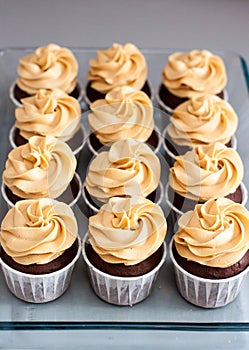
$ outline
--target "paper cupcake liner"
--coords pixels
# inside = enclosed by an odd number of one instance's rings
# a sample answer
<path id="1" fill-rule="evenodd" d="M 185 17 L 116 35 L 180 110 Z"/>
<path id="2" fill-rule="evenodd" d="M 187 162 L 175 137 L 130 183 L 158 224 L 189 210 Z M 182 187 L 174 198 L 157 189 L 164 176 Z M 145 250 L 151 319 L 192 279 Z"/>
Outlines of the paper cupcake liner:
<path id="1" fill-rule="evenodd" d="M 207 308 L 215 308 L 224 306 L 232 302 L 236 298 L 240 291 L 244 277 L 245 277 L 248 271 L 249 267 L 240 273 L 234 276 L 228 278 L 222 279 L 207 279 L 195 276 L 186 271 L 177 263 L 175 259 L 172 251 L 173 243 L 173 239 L 172 237 L 169 248 L 171 261 L 172 261 L 174 268 L 175 277 L 177 288 L 182 297 L 191 303 L 200 307 Z"/>
<path id="2" fill-rule="evenodd" d="M 75 209 L 74 208 L 78 201 L 81 195 L 82 191 L 82 183 L 79 174 L 75 172 L 74 176 L 75 176 L 77 182 L 78 190 L 76 197 L 69 203 L 67 203 L 71 209 Z M 7 205 L 9 209 L 13 208 L 15 204 L 11 201 L 6 192 L 6 186 L 3 181 L 1 185 L 1 193 L 3 198 L 7 204 Z"/>
<path id="3" fill-rule="evenodd" d="M 101 271 L 92 265 L 90 261 L 88 260 L 85 249 L 85 245 L 87 244 L 88 234 L 86 234 L 83 239 L 82 244 L 82 251 L 83 257 L 86 263 L 90 282 L 92 288 L 96 295 L 103 300 L 108 303 L 117 305 L 122 306 L 131 306 L 140 302 L 147 298 L 151 293 L 157 277 L 159 270 L 162 266 L 166 258 L 166 245 L 164 241 L 163 248 L 163 255 L 158 265 L 151 271 L 141 276 L 135 277 L 119 277 L 110 275 Z"/>
<path id="4" fill-rule="evenodd" d="M 13 294 L 18 298 L 27 302 L 34 303 L 42 303 L 49 302 L 58 298 L 67 290 L 69 286 L 71 281 L 71 277 L 75 264 L 79 257 L 81 252 L 81 243 L 78 237 L 78 248 L 77 253 L 74 259 L 65 267 L 57 271 L 48 274 L 40 275 L 36 275 L 28 274 L 15 270 L 9 266 L 0 258 L 0 262 L 2 269 L 5 281 L 9 290 Z"/>
<path id="5" fill-rule="evenodd" d="M 101 152 L 102 152 L 104 148 L 110 148 L 107 146 L 103 145 L 103 148 L 96 150 L 91 143 L 90 137 L 90 133 L 86 138 L 86 143 L 89 149 L 94 156 L 96 156 Z M 162 139 L 161 134 L 159 129 L 155 124 L 154 126 L 154 130 L 157 136 L 158 140 L 157 146 L 154 148 L 153 149 L 153 151 L 156 155 L 159 152 L 162 144 Z M 148 144 L 151 147 L 150 145 Z"/>
<path id="6" fill-rule="evenodd" d="M 166 126 L 163 131 L 162 136 L 162 145 L 165 152 L 167 156 L 167 160 L 168 160 L 170 166 L 173 166 L 174 162 L 175 162 L 176 156 L 168 147 L 165 141 L 166 138 L 170 138 L 169 137 L 167 133 L 167 126 Z M 231 148 L 234 148 L 232 149 L 237 150 L 237 139 L 235 135 L 232 135 L 231 140 Z"/>
<path id="7" fill-rule="evenodd" d="M 18 108 L 23 106 L 21 102 L 20 102 L 16 99 L 14 93 L 14 89 L 16 84 L 16 80 L 15 82 L 14 80 L 10 86 L 9 91 L 9 96 L 11 100 L 14 104 Z M 80 81 L 78 79 L 77 82 L 77 86 L 79 90 L 79 96 L 77 97 L 78 103 L 79 101 L 80 105 L 83 98 L 84 94 L 83 87 Z"/>
<path id="8" fill-rule="evenodd" d="M 166 112 L 170 117 L 173 113 L 173 109 L 165 104 L 160 97 L 160 93 L 159 95 L 160 89 L 160 84 L 155 95 L 156 100 L 158 104 L 164 112 Z M 223 100 L 227 102 L 228 102 L 229 98 L 229 97 L 227 89 L 224 89 L 224 96 Z"/>
<path id="9" fill-rule="evenodd" d="M 100 209 L 96 206 L 90 201 L 89 201 L 88 197 L 86 193 L 86 189 L 84 185 L 82 185 L 82 196 L 84 201 L 87 206 L 89 214 L 89 216 L 96 215 L 99 210 Z M 159 205 L 160 205 L 163 199 L 164 195 L 164 191 L 162 182 L 160 181 L 158 186 L 156 190 L 156 194 L 155 203 Z M 104 203 L 99 202 L 100 206 L 104 204 Z"/>
<path id="10" fill-rule="evenodd" d="M 169 197 L 169 183 L 167 183 L 165 189 L 165 198 L 166 202 L 169 207 L 175 214 L 175 218 L 176 220 L 180 217 L 179 216 L 183 215 L 184 212 L 175 207 L 170 198 Z M 244 183 L 242 182 L 240 185 L 242 193 L 242 203 L 240 203 L 244 206 L 246 205 L 248 198 L 248 191 Z M 194 208 L 190 209 L 193 210 Z"/>
<path id="11" fill-rule="evenodd" d="M 80 152 L 82 149 L 84 147 L 87 135 L 86 131 L 82 123 L 80 123 L 80 127 L 78 131 L 75 133 L 78 134 L 79 132 L 79 137 L 81 141 L 80 141 L 74 149 L 72 149 L 73 153 L 76 157 L 78 157 Z M 9 135 L 9 141 L 12 148 L 14 148 L 18 147 L 16 143 L 15 144 L 15 139 L 16 127 L 17 126 L 13 125 L 10 130 Z M 69 141 L 65 141 L 67 144 L 70 140 Z M 70 147 L 70 144 L 69 145 Z"/>

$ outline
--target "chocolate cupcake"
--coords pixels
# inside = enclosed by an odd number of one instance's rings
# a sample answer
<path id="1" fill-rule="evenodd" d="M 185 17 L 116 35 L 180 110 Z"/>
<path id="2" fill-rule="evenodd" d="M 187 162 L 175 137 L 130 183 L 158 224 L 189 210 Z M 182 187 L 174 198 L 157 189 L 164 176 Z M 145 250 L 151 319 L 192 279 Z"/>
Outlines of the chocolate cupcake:
<path id="1" fill-rule="evenodd" d="M 173 210 L 179 214 L 193 209 L 196 203 L 203 203 L 212 198 L 227 197 L 239 203 L 245 204 L 247 197 L 246 191 L 242 182 L 244 171 L 243 164 L 239 155 L 234 149 L 227 147 L 221 143 L 216 143 L 210 146 L 199 146 L 186 153 L 182 156 L 177 156 L 173 167 L 170 168 L 169 181 L 169 185 L 166 190 L 166 200 Z"/>
<path id="2" fill-rule="evenodd" d="M 227 99 L 225 88 L 227 81 L 226 69 L 222 58 L 214 54 L 207 50 L 192 50 L 188 52 L 177 52 L 170 55 L 166 64 L 162 72 L 162 83 L 160 84 L 157 96 L 158 103 L 163 110 L 170 114 L 177 106 L 193 96 L 197 96 L 201 94 L 211 94 L 216 95 L 224 99 Z"/>
<path id="3" fill-rule="evenodd" d="M 164 240 L 166 235 L 167 225 L 162 209 L 157 205 L 142 197 L 123 198 L 113 197 L 107 203 L 102 206 L 97 214 L 89 218 L 89 227 L 88 232 L 83 241 L 83 256 L 87 265 L 91 284 L 94 291 L 100 298 L 111 304 L 124 305 L 133 305 L 145 299 L 150 293 L 159 269 L 162 265 L 165 259 L 166 253 L 166 248 Z"/>
<path id="4" fill-rule="evenodd" d="M 149 146 L 144 143 L 130 139 L 126 139 L 114 142 L 108 151 L 102 151 L 90 162 L 83 188 L 83 197 L 89 208 L 90 214 L 95 214 L 103 203 L 107 202 L 110 197 L 123 197 L 127 196 L 140 195 L 160 204 L 162 192 L 160 185 L 161 165 L 158 157 L 154 153 Z"/>
<path id="5" fill-rule="evenodd" d="M 157 152 L 161 145 L 161 139 L 159 133 L 156 129 L 154 118 L 154 112 L 152 102 L 144 92 L 140 91 L 136 91 L 132 88 L 128 86 L 122 86 L 112 90 L 106 95 L 105 99 L 99 100 L 91 104 L 90 107 L 91 112 L 88 115 L 88 120 L 91 132 L 90 137 L 86 140 L 91 151 L 96 155 L 105 146 L 110 146 L 113 142 L 127 138 L 131 138 L 149 144 L 154 151 Z"/>
<path id="6" fill-rule="evenodd" d="M 18 147 L 10 151 L 2 177 L 3 181 L 2 190 L 3 195 L 9 205 L 12 206 L 18 201 L 24 199 L 36 199 L 44 197 L 55 198 L 66 202 L 68 205 L 73 206 L 77 201 L 81 193 L 81 184 L 79 176 L 75 172 L 77 161 L 70 148 L 66 143 L 62 142 L 51 136 L 44 137 L 38 136 L 32 136 L 27 144 Z"/>
<path id="7" fill-rule="evenodd" d="M 172 163 L 177 155 L 181 155 L 192 148 L 198 146 L 202 146 L 214 144 L 216 142 L 220 142 L 228 146 L 236 149 L 236 139 L 235 135 L 238 125 L 238 117 L 232 106 L 227 102 L 214 95 L 207 94 L 194 97 L 183 103 L 173 110 L 173 114 L 170 118 L 170 122 L 166 127 L 163 133 L 163 145 L 170 163 Z"/>
<path id="8" fill-rule="evenodd" d="M 17 297 L 26 301 L 34 303 L 44 303 L 55 299 L 59 297 L 66 291 L 70 284 L 71 274 L 75 263 L 79 257 L 81 248 L 79 243 L 77 222 L 71 209 L 64 203 L 54 200 L 46 198 L 35 200 L 26 200 L 20 201 L 12 208 L 8 212 L 2 221 L 0 239 L 1 244 L 0 259 L 6 283 L 10 291 Z"/>
<path id="9" fill-rule="evenodd" d="M 22 100 L 23 105 L 15 109 L 15 127 L 10 132 L 10 140 L 12 147 L 19 146 L 26 143 L 31 136 L 45 136 L 50 135 L 68 143 L 76 156 L 83 147 L 84 143 L 85 135 L 84 129 L 80 122 L 81 118 L 81 110 L 79 102 L 74 98 L 65 93 L 61 90 L 48 90 L 40 89 L 34 96 L 26 98 Z"/>
<path id="10" fill-rule="evenodd" d="M 238 294 L 240 289 L 242 280 L 247 272 L 249 264 L 249 213 L 245 207 L 226 198 L 221 198 L 215 199 L 211 199 L 205 203 L 196 205 L 193 211 L 187 212 L 181 216 L 178 223 L 179 229 L 173 237 L 170 248 L 170 253 L 174 266 L 177 286 L 180 293 L 186 300 L 198 306 L 209 308 L 214 308 L 226 305 L 234 300 Z"/>
<path id="11" fill-rule="evenodd" d="M 114 43 L 112 47 L 102 50 L 97 50 L 97 58 L 89 60 L 90 68 L 87 75 L 88 82 L 85 91 L 85 100 L 88 105 L 99 99 L 104 99 L 106 94 L 114 88 L 124 86 L 129 86 L 135 90 L 142 90 L 150 97 L 152 97 L 151 89 L 147 80 L 147 66 L 145 58 L 136 46 L 130 43 L 122 45 Z"/>
<path id="12" fill-rule="evenodd" d="M 82 97 L 82 88 L 80 84 L 77 80 L 78 70 L 78 63 L 72 51 L 64 47 L 52 43 L 45 46 L 41 47 L 21 58 L 17 69 L 18 77 L 14 83 L 10 86 L 10 96 L 15 105 L 19 107 L 22 103 L 22 99 L 36 94 L 39 89 L 59 89 L 72 96 L 80 101 Z"/>

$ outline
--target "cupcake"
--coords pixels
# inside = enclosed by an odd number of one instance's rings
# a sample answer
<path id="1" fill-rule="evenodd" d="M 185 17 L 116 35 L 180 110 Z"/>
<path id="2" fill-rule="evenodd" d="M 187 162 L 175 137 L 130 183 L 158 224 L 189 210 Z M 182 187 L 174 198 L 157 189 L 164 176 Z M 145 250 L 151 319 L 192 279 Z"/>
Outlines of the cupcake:
<path id="1" fill-rule="evenodd" d="M 77 100 L 61 90 L 56 89 L 50 90 L 41 89 L 33 96 L 25 98 L 22 101 L 23 105 L 15 109 L 15 117 L 16 119 L 15 126 L 10 133 L 10 141 L 12 146 L 15 147 L 23 144 L 27 142 L 29 138 L 35 135 L 42 136 L 50 135 L 55 137 L 62 141 L 67 142 L 74 152 L 77 155 L 82 148 L 84 143 L 84 131 L 82 125 L 80 124 L 81 116 L 81 110 L 79 102 Z"/>
<path id="2" fill-rule="evenodd" d="M 106 202 L 112 197 L 120 197 L 136 195 L 140 195 L 160 204 L 162 191 L 159 184 L 160 180 L 161 167 L 159 159 L 154 153 L 149 146 L 144 143 L 130 139 L 125 139 L 114 142 L 108 151 L 103 151 L 96 156 L 90 163 L 87 173 L 83 188 L 83 196 L 91 212 L 96 213 L 101 205 Z"/>
<path id="3" fill-rule="evenodd" d="M 166 255 L 166 247 L 164 241 L 167 229 L 167 224 L 162 209 L 156 204 L 142 197 L 123 198 L 113 197 L 107 203 L 102 206 L 97 214 L 89 218 L 89 229 L 83 241 L 83 256 L 87 266 L 91 284 L 94 291 L 100 298 L 109 303 L 119 305 L 132 305 L 142 301 L 151 293 L 157 274 L 165 259 Z"/>
<path id="4" fill-rule="evenodd" d="M 245 207 L 226 198 L 221 197 L 217 199 L 210 199 L 206 203 L 196 205 L 193 211 L 185 212 L 178 221 L 179 228 L 173 237 L 170 248 L 170 254 L 174 267 L 177 287 L 182 297 L 191 303 L 204 308 L 214 308 L 223 306 L 233 301 L 239 293 L 242 281 L 247 272 L 249 264 L 249 213 Z"/>
<path id="5" fill-rule="evenodd" d="M 28 302 L 37 303 L 42 303 L 54 300 L 62 295 L 69 287 L 72 272 L 76 261 L 79 257 L 81 248 L 79 243 L 77 222 L 71 209 L 64 203 L 54 200 L 46 198 L 41 199 L 27 200 L 20 201 L 12 208 L 8 211 L 1 224 L 0 242 L 1 242 L 0 260 L 6 283 L 10 291 L 17 297 Z"/>
<path id="6" fill-rule="evenodd" d="M 242 182 L 244 171 L 243 163 L 239 155 L 234 149 L 227 147 L 221 143 L 216 143 L 209 146 L 198 146 L 182 156 L 177 156 L 174 165 L 170 168 L 169 179 L 166 194 L 166 198 L 168 203 L 175 211 L 179 213 L 192 210 L 197 203 L 203 203 L 212 198 L 225 197 L 232 199 L 235 202 L 245 204 L 247 198 L 246 191 Z"/>
<path id="7" fill-rule="evenodd" d="M 130 138 L 143 142 L 146 142 L 158 152 L 160 145 L 160 136 L 158 131 L 156 131 L 153 114 L 153 106 L 151 101 L 147 95 L 141 91 L 137 91 L 128 86 L 124 86 L 113 89 L 105 95 L 105 99 L 98 100 L 91 104 L 90 107 L 91 113 L 88 114 L 88 120 L 91 132 L 90 136 L 87 141 L 92 153 L 97 154 L 100 148 L 105 145 L 109 146 L 114 142 L 121 139 Z"/>
<path id="8" fill-rule="evenodd" d="M 210 94 L 217 95 L 222 98 L 227 98 L 224 91 L 227 81 L 226 69 L 222 58 L 207 50 L 192 50 L 188 52 L 177 52 L 170 55 L 166 64 L 162 72 L 162 82 L 159 87 L 158 96 L 158 101 L 163 110 L 171 114 L 173 109 L 190 98 L 202 94 Z"/>
<path id="9" fill-rule="evenodd" d="M 169 123 L 163 133 L 163 142 L 167 155 L 172 159 L 174 159 L 176 155 L 182 155 L 193 147 L 213 144 L 216 142 L 220 142 L 230 147 L 236 148 L 236 138 L 234 136 L 238 126 L 238 117 L 234 109 L 229 103 L 214 95 L 206 94 L 208 95 L 200 95 L 191 98 L 174 109 Z"/>
<path id="10" fill-rule="evenodd" d="M 9 206 L 13 206 L 18 201 L 22 199 L 36 199 L 44 197 L 54 198 L 65 202 L 71 206 L 76 203 L 81 193 L 81 184 L 79 176 L 75 173 L 77 162 L 70 148 L 66 143 L 62 142 L 51 136 L 42 137 L 40 136 L 34 136 L 29 139 L 29 142 L 10 151 L 5 166 L 2 177 L 3 182 L 2 187 L 2 193 Z"/>
<path id="11" fill-rule="evenodd" d="M 116 43 L 114 43 L 112 47 L 102 50 L 97 50 L 97 58 L 91 59 L 89 62 L 90 67 L 87 76 L 88 82 L 86 87 L 85 96 L 87 104 L 89 105 L 93 102 L 99 99 L 104 99 L 106 94 L 114 88 L 122 86 L 129 86 L 136 90 L 143 90 L 151 98 L 151 90 L 147 80 L 147 64 L 144 56 L 136 46 L 130 43 L 123 45 Z"/>
<path id="12" fill-rule="evenodd" d="M 16 80 L 12 85 L 10 89 L 10 96 L 14 103 L 18 106 L 22 103 L 22 99 L 36 94 L 41 89 L 60 89 L 79 100 L 82 98 L 82 88 L 77 80 L 78 70 L 78 63 L 72 51 L 64 47 L 51 43 L 46 46 L 40 47 L 20 59 L 17 70 L 18 76 Z"/>

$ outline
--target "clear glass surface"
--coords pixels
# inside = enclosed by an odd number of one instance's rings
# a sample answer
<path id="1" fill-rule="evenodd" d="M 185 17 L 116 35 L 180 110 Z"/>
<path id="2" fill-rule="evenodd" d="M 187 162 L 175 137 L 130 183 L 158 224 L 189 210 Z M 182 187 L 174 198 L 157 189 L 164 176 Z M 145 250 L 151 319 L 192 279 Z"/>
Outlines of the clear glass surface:
<path id="1" fill-rule="evenodd" d="M 57 331 L 63 329 L 74 330 L 85 329 L 104 330 L 116 330 L 116 335 L 122 329 L 171 330 L 173 333 L 178 330 L 189 332 L 197 331 L 202 332 L 224 332 L 224 339 L 228 339 L 227 332 L 232 332 L 234 338 L 237 331 L 249 332 L 249 303 L 248 298 L 249 276 L 246 277 L 240 293 L 236 300 L 230 304 L 222 308 L 208 310 L 196 307 L 183 300 L 176 289 L 172 265 L 168 253 L 166 261 L 160 272 L 151 296 L 139 304 L 132 307 L 119 307 L 107 304 L 98 298 L 91 289 L 82 256 L 78 261 L 72 277 L 71 285 L 67 292 L 57 300 L 46 304 L 35 305 L 24 302 L 16 298 L 10 293 L 5 284 L 2 273 L 0 273 L 0 329 L 4 330 L 31 329 L 38 331 L 42 329 Z M 249 154 L 248 149 L 249 121 L 249 104 L 247 83 L 246 78 L 248 77 L 246 66 L 238 55 L 232 52 L 215 52 L 223 58 L 227 69 L 228 79 L 227 89 L 229 97 L 229 101 L 237 112 L 239 119 L 239 125 L 236 135 L 238 143 L 238 149 L 245 166 L 244 184 L 249 188 Z M 8 138 L 8 133 L 14 122 L 14 106 L 9 97 L 9 88 L 17 75 L 18 59 L 34 49 L 13 48 L 0 51 L 0 145 L 1 149 L 0 168 L 2 174 L 8 152 L 11 148 Z M 168 55 L 179 49 L 163 50 L 155 50 L 143 49 L 148 65 L 148 79 L 155 93 L 161 81 L 161 73 L 167 61 Z M 96 49 L 72 48 L 79 62 L 79 80 L 85 85 L 89 59 L 96 56 Z M 86 144 L 79 157 L 77 170 L 83 181 L 87 165 L 92 156 Z M 81 238 L 87 230 L 87 218 L 84 212 L 84 206 L 82 198 L 75 210 L 79 224 Z M 154 99 L 157 125 L 162 133 L 168 119 L 158 108 Z M 1 219 L 5 214 L 8 208 L 1 197 Z M 87 129 L 87 120 L 83 112 L 82 121 Z M 243 340 L 244 344 L 249 344 L 248 336 L 244 335 Z M 167 217 L 168 213 L 164 200 L 162 206 Z M 165 173 L 165 184 L 167 180 L 167 174 Z"/>

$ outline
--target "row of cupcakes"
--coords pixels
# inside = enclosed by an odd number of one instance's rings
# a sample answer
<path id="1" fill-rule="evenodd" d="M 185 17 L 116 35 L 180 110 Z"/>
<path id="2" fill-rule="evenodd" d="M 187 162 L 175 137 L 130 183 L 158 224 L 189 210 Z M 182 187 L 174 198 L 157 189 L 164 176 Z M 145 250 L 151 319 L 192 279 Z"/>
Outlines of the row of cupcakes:
<path id="1" fill-rule="evenodd" d="M 226 99 L 226 92 L 225 88 L 227 80 L 225 65 L 220 57 L 207 50 L 192 50 L 188 52 L 177 52 L 170 55 L 164 69 L 162 66 L 162 81 L 159 85 L 157 99 L 166 111 L 170 107 L 170 112 L 178 105 L 188 98 L 205 93 L 214 94 Z M 41 89 L 59 89 L 79 99 L 82 99 L 82 87 L 78 77 L 79 65 L 76 57 L 70 49 L 54 44 L 49 44 L 46 46 L 40 47 L 20 59 L 17 69 L 18 77 L 12 85 L 10 95 L 15 104 L 20 104 L 22 98 L 34 95 Z M 104 99 L 106 94 L 116 87 L 128 86 L 137 91 L 143 90 L 149 97 L 153 97 L 152 89 L 148 81 L 148 66 L 144 55 L 133 43 L 122 44 L 114 43 L 111 47 L 97 51 L 97 57 L 89 60 L 89 69 L 86 77 L 87 81 L 84 94 L 88 105 L 99 99 Z"/>

